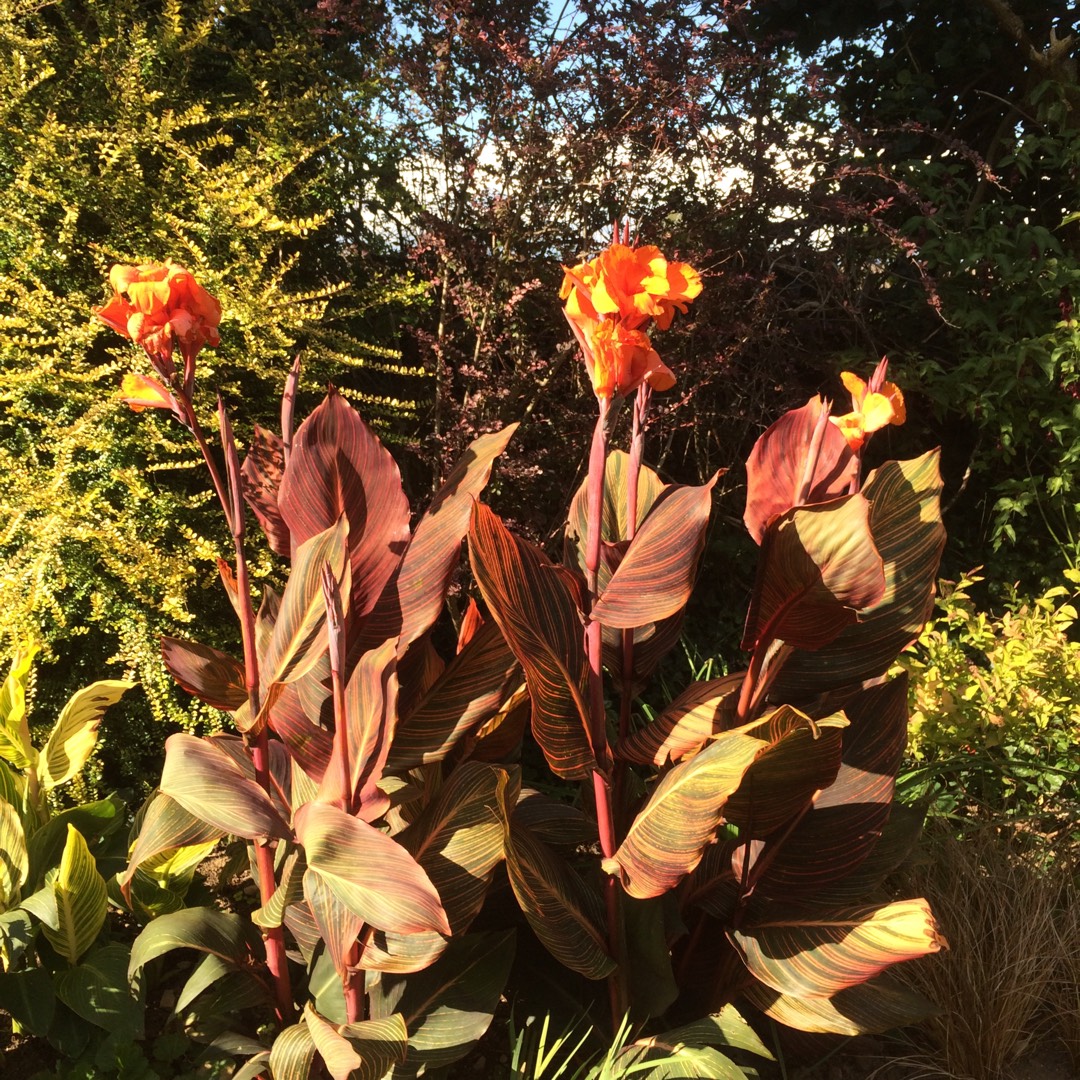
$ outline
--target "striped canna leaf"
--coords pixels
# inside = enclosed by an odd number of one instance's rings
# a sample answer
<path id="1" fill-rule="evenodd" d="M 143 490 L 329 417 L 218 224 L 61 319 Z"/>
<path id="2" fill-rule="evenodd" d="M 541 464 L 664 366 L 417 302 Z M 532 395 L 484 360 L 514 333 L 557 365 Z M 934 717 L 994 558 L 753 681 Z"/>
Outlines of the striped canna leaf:
<path id="1" fill-rule="evenodd" d="M 77 964 L 80 957 L 90 948 L 104 924 L 108 907 L 106 883 L 100 873 L 83 837 L 73 826 L 69 825 L 66 843 L 58 872 L 50 887 L 56 906 L 57 926 L 43 924 L 42 929 L 53 948 L 71 964 Z"/>
<path id="2" fill-rule="evenodd" d="M 513 536 L 491 510 L 479 503 L 474 506 L 469 534 L 469 550 L 473 571 L 484 599 L 524 671 L 532 703 L 532 729 L 552 770 L 562 779 L 583 779 L 599 766 L 589 732 L 587 697 L 588 674 L 582 629 L 581 599 L 577 579 L 568 571 L 553 565 L 536 546 Z"/>
<path id="3" fill-rule="evenodd" d="M 801 915 L 779 916 L 772 920 L 727 933 L 751 973 L 764 984 L 782 993 L 797 997 L 828 998 L 848 988 L 865 982 L 895 963 L 932 953 L 947 946 L 924 898 L 824 912 L 811 911 Z"/>

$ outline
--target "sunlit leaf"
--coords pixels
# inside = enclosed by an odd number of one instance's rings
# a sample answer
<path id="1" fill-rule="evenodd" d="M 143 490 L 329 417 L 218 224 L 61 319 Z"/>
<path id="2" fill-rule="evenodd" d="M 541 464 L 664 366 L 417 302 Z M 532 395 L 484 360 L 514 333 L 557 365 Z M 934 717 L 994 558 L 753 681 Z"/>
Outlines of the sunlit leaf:
<path id="1" fill-rule="evenodd" d="M 747 462 L 747 499 L 744 521 L 755 541 L 760 544 L 769 523 L 773 518 L 788 511 L 798 503 L 811 446 L 822 408 L 822 400 L 815 396 L 802 408 L 789 411 L 759 437 Z M 859 465 L 840 430 L 834 424 L 826 423 L 816 464 L 811 475 L 806 503 L 820 503 L 846 493 Z"/>
<path id="2" fill-rule="evenodd" d="M 99 727 L 105 710 L 116 702 L 134 683 L 123 680 L 101 680 L 75 693 L 64 707 L 40 755 L 37 766 L 40 782 L 47 791 L 69 780 L 81 770 L 96 746 Z"/>
<path id="3" fill-rule="evenodd" d="M 366 823 L 329 804 L 310 803 L 300 808 L 296 816 L 297 835 L 305 850 L 309 868 L 322 876 L 334 894 L 350 911 L 375 928 L 403 933 L 431 930 L 449 934 L 450 927 L 438 895 L 428 876 L 407 850 L 390 837 Z"/>
<path id="4" fill-rule="evenodd" d="M 107 913 L 107 892 L 106 885 L 82 836 L 73 826 L 69 825 L 67 839 L 57 876 L 51 885 L 57 906 L 58 925 L 56 929 L 44 924 L 43 931 L 53 948 L 71 964 L 75 964 L 93 943 L 104 924 Z"/>
<path id="5" fill-rule="evenodd" d="M 255 424 L 253 437 L 241 469 L 243 495 L 266 534 L 271 550 L 285 557 L 290 556 L 290 532 L 281 515 L 278 503 L 278 496 L 284 468 L 284 449 L 281 437 Z"/>
<path id="6" fill-rule="evenodd" d="M 185 733 L 175 733 L 166 741 L 166 757 L 159 789 L 196 817 L 225 832 L 251 839 L 268 836 L 286 838 L 291 834 L 267 794 L 254 780 L 247 777 L 225 750 L 211 739 L 200 739 Z"/>
<path id="7" fill-rule="evenodd" d="M 780 992 L 798 997 L 827 997 L 872 978 L 890 965 L 940 950 L 947 945 L 924 899 L 917 899 L 829 912 L 815 912 L 759 924 L 727 933 L 751 972 L 762 982 Z"/>
<path id="8" fill-rule="evenodd" d="M 57 997 L 83 1019 L 109 1032 L 119 1041 L 133 1041 L 142 1037 L 144 1005 L 140 980 L 132 987 L 127 978 L 129 951 L 125 946 L 113 944 L 94 950 L 77 966 L 59 971 L 54 978 Z"/>

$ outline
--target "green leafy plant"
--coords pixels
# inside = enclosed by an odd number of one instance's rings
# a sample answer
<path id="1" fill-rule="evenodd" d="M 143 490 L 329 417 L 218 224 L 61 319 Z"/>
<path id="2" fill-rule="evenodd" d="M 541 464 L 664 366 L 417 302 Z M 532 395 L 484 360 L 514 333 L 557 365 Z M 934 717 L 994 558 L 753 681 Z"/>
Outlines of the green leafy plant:
<path id="1" fill-rule="evenodd" d="M 902 655 L 897 666 L 909 675 L 912 719 L 909 750 L 913 765 L 904 781 L 913 791 L 935 795 L 942 809 L 1024 816 L 1067 825 L 1072 819 L 1075 734 L 1080 707 L 1076 688 L 1080 679 L 1080 646 L 1069 634 L 1076 619 L 1075 594 L 1080 572 L 1068 570 L 1062 583 L 1027 601 L 1011 590 L 1000 614 L 980 609 L 971 591 L 983 580 L 976 571 L 942 585 L 937 617 L 928 624 L 914 647 Z"/>
<path id="2" fill-rule="evenodd" d="M 103 714 L 133 684 L 118 680 L 100 681 L 76 693 L 62 711 L 42 748 L 33 746 L 27 706 L 27 688 L 34 652 L 17 653 L 0 693 L 0 955 L 0 1004 L 26 1032 L 45 1037 L 65 1053 L 80 1053 L 95 1036 L 101 1042 L 107 1032 L 129 1039 L 142 1031 L 142 1005 L 137 988 L 130 990 L 126 979 L 128 948 L 109 940 L 106 923 L 109 905 L 106 880 L 111 864 L 122 864 L 125 803 L 114 797 L 53 812 L 50 795 L 77 776 L 94 751 Z"/>

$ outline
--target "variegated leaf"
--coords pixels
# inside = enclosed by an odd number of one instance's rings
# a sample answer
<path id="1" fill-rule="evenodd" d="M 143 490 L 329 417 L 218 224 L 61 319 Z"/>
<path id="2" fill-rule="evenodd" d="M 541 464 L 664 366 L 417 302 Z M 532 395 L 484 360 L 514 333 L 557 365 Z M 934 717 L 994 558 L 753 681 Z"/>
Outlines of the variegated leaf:
<path id="1" fill-rule="evenodd" d="M 295 435 L 278 494 L 278 506 L 299 554 L 306 544 L 344 519 L 351 575 L 344 582 L 340 565 L 332 560 L 335 577 L 342 583 L 342 602 L 357 620 L 370 613 L 401 557 L 410 538 L 410 507 L 402 488 L 399 470 L 392 457 L 355 411 L 332 387 L 323 402 L 308 416 Z M 320 558 L 316 574 L 322 570 Z"/>
<path id="2" fill-rule="evenodd" d="M 947 945 L 924 898 L 829 912 L 813 912 L 730 931 L 728 936 L 754 977 L 781 993 L 799 997 L 828 998 L 849 987 L 865 982 L 895 963 L 938 951 Z"/>
<path id="3" fill-rule="evenodd" d="M 194 642 L 163 636 L 161 642 L 163 661 L 175 680 L 182 688 L 213 707 L 225 711 L 237 710 L 248 701 L 244 668 L 236 659 L 214 648 Z"/>
<path id="4" fill-rule="evenodd" d="M 0 866 L 0 913 L 14 906 L 29 875 L 29 862 L 22 822 L 15 808 L 6 801 L 0 800 Z"/>
<path id="5" fill-rule="evenodd" d="M 166 741 L 166 758 L 159 789 L 197 818 L 225 832 L 250 839 L 268 836 L 287 838 L 291 834 L 266 792 L 237 765 L 229 754 L 211 739 L 200 739 L 185 733 L 175 733 Z"/>
<path id="6" fill-rule="evenodd" d="M 48 791 L 68 781 L 82 769 L 96 746 L 99 727 L 105 710 L 116 702 L 134 683 L 123 680 L 101 680 L 75 693 L 64 707 L 38 759 L 37 768 L 40 783 Z"/>
<path id="7" fill-rule="evenodd" d="M 399 721 L 387 764 L 390 769 L 397 771 L 442 760 L 459 741 L 496 715 L 520 683 L 521 675 L 518 663 L 496 623 L 488 622 L 483 625 L 443 671 L 413 712 Z"/>
<path id="8" fill-rule="evenodd" d="M 603 979 L 616 967 L 598 923 L 599 904 L 588 904 L 586 888 L 569 863 L 555 856 L 547 846 L 511 818 L 505 837 L 505 853 L 508 876 L 519 905 L 540 941 L 559 962 L 589 979 Z"/>
<path id="9" fill-rule="evenodd" d="M 850 1036 L 882 1033 L 919 1022 L 940 1012 L 939 1008 L 920 994 L 885 976 L 878 977 L 840 991 L 830 997 L 798 997 L 782 994 L 759 983 L 743 992 L 747 1000 L 773 1019 L 797 1030 Z"/>
<path id="10" fill-rule="evenodd" d="M 332 891 L 347 908 L 370 925 L 380 929 L 401 933 L 431 930 L 449 934 L 450 928 L 438 894 L 424 870 L 399 843 L 365 822 L 329 804 L 310 803 L 300 808 L 296 816 L 297 837 L 305 850 L 309 868 L 322 876 Z"/>
<path id="11" fill-rule="evenodd" d="M 812 444 L 823 406 L 821 399 L 815 396 L 802 408 L 789 411 L 759 437 L 747 462 L 747 500 L 744 522 L 757 543 L 761 544 L 767 526 L 776 517 L 797 505 Z M 835 425 L 826 422 L 815 466 L 811 475 L 806 503 L 819 503 L 846 494 L 860 463 L 851 452 L 843 435 Z"/>
<path id="12" fill-rule="evenodd" d="M 675 699 L 652 721 L 618 744 L 616 756 L 624 760 L 640 764 L 653 764 L 660 767 L 697 752 L 711 739 L 734 726 L 735 713 L 739 692 L 745 673 L 740 672 L 713 680 L 694 683 Z"/>
<path id="13" fill-rule="evenodd" d="M 888 462 L 870 474 L 862 490 L 871 505 L 869 527 L 885 565 L 886 587 L 882 598 L 860 612 L 858 623 L 847 627 L 834 641 L 813 653 L 795 652 L 780 672 L 772 691 L 783 700 L 799 701 L 827 691 L 877 678 L 887 671 L 901 651 L 918 637 L 932 609 L 937 571 L 946 536 L 940 513 L 941 476 L 939 470 L 939 451 L 935 450 L 910 461 Z"/>
<path id="14" fill-rule="evenodd" d="M 863 495 L 857 494 L 829 502 L 796 508 L 772 519 L 764 534 L 755 586 L 744 632 L 743 647 L 752 651 L 778 639 L 792 646 L 816 651 L 837 637 L 845 627 L 857 621 L 859 611 L 879 602 L 885 593 L 885 577 L 882 559 L 873 542 L 869 520 L 870 505 Z"/>
<path id="15" fill-rule="evenodd" d="M 628 629 L 660 621 L 676 613 L 685 605 L 694 584 L 711 509 L 714 476 L 707 484 L 697 487 L 671 486 L 666 488 L 652 507 L 592 611 L 592 617 L 607 627 Z"/>
<path id="16" fill-rule="evenodd" d="M 75 964 L 93 943 L 105 922 L 108 906 L 106 885 L 82 836 L 74 827 L 69 825 L 67 838 L 58 873 L 51 886 L 56 905 L 58 925 L 55 929 L 43 924 L 43 931 L 53 948 L 71 964 Z"/>
<path id="17" fill-rule="evenodd" d="M 491 510 L 479 503 L 474 506 L 469 535 L 470 560 L 481 592 L 500 629 L 524 670 L 532 702 L 532 729 L 552 770 L 562 779 L 583 779 L 600 766 L 591 740 L 587 702 L 588 672 L 582 629 L 580 597 L 571 574 L 551 564 L 538 548 L 513 536 Z"/>

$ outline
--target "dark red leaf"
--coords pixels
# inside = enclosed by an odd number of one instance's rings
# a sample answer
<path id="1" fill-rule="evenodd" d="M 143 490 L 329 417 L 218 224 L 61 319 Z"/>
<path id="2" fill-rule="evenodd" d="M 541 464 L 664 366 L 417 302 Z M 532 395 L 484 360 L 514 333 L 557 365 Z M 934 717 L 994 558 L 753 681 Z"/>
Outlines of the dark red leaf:
<path id="1" fill-rule="evenodd" d="M 816 396 L 800 409 L 789 411 L 760 436 L 747 462 L 747 501 L 744 521 L 755 541 L 760 544 L 769 521 L 796 505 L 814 433 L 824 403 Z M 858 467 L 858 461 L 849 448 L 846 440 L 835 425 L 827 422 L 816 466 L 812 475 L 807 503 L 821 502 L 846 493 Z"/>
<path id="2" fill-rule="evenodd" d="M 828 644 L 847 626 L 857 621 L 858 611 L 880 601 L 886 588 L 882 560 L 871 538 L 868 501 L 858 493 L 842 499 L 792 509 L 771 521 L 763 539 L 757 578 L 744 632 L 743 647 L 750 650 L 777 639 L 797 648 L 816 649 Z"/>
<path id="3" fill-rule="evenodd" d="M 239 708 L 248 700 L 243 666 L 233 658 L 211 647 L 170 637 L 162 636 L 161 643 L 163 661 L 177 683 L 190 693 L 215 708 L 230 712 Z"/>
<path id="4" fill-rule="evenodd" d="M 348 521 L 348 547 L 352 574 L 350 616 L 355 621 L 369 612 L 399 562 L 409 538 L 410 511 L 395 461 L 358 415 L 333 389 L 298 429 L 280 487 L 279 508 L 297 546 L 330 528 L 344 514 Z"/>
<path id="5" fill-rule="evenodd" d="M 290 554 L 290 532 L 280 512 L 278 500 L 284 468 L 284 450 L 281 438 L 256 424 L 253 439 L 241 469 L 243 494 L 264 531 L 272 551 L 287 558 Z"/>
<path id="6" fill-rule="evenodd" d="M 553 565 L 537 547 L 513 536 L 491 510 L 479 503 L 474 506 L 469 535 L 470 560 L 482 596 L 524 671 L 532 702 L 532 729 L 554 773 L 564 779 L 583 779 L 597 768 L 597 759 L 589 737 L 587 700 L 588 672 L 584 643 L 580 594 L 577 581 L 566 571 Z"/>

